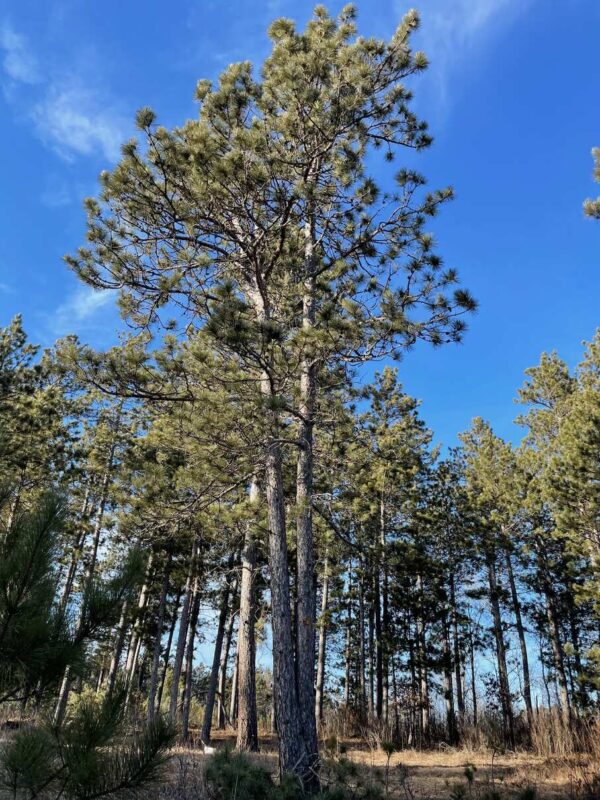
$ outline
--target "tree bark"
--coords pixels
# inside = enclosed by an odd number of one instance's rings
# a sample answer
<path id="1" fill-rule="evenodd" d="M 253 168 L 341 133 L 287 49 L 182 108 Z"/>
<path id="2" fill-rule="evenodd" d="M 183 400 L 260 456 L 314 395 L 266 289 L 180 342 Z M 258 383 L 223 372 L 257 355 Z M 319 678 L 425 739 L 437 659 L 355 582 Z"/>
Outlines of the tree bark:
<path id="1" fill-rule="evenodd" d="M 160 683 L 157 695 L 157 709 L 161 708 L 164 689 L 168 668 L 174 633 L 177 622 L 180 601 L 181 601 L 182 592 L 180 588 L 175 597 L 169 630 L 163 661 L 163 666 Z"/>
<path id="2" fill-rule="evenodd" d="M 316 768 L 318 760 L 318 744 L 315 711 L 315 638 L 316 616 L 316 588 L 312 505 L 313 483 L 313 432 L 317 387 L 315 357 L 310 351 L 303 354 L 301 365 L 299 413 L 300 417 L 296 488 L 297 524 L 297 594 L 296 643 L 296 685 L 302 733 L 311 765 Z M 303 329 L 308 331 L 314 328 L 316 316 L 315 282 L 314 222 L 310 211 L 305 225 L 304 260 L 305 274 L 303 304 Z M 307 788 L 315 788 L 316 771 L 307 775 L 310 784 Z"/>
<path id="3" fill-rule="evenodd" d="M 172 723 L 176 721 L 180 682 L 188 630 L 190 606 L 194 589 L 194 584 L 197 580 L 197 565 L 199 545 L 197 538 L 193 544 L 192 549 L 180 617 L 176 651 L 174 659 L 169 708 L 169 718 Z"/>
<path id="4" fill-rule="evenodd" d="M 158 678 L 163 630 L 166 611 L 167 597 L 169 589 L 171 561 L 171 552 L 169 551 L 167 555 L 157 613 L 156 624 L 156 630 L 154 639 L 152 663 L 150 678 L 150 683 L 147 704 L 147 717 L 149 723 L 154 720 L 156 708 L 155 707 L 158 684 Z"/>
<path id="5" fill-rule="evenodd" d="M 234 604 L 232 605 L 226 627 L 219 670 L 216 701 L 217 709 L 216 713 L 217 721 L 217 729 L 222 730 L 226 727 L 227 721 L 227 715 L 225 709 L 225 699 L 228 667 L 234 628 L 235 627 L 236 611 Z M 238 588 L 234 585 L 234 596 Z"/>
<path id="6" fill-rule="evenodd" d="M 254 581 L 257 557 L 251 522 L 246 526 L 244 545 L 242 553 L 242 566 L 236 668 L 238 699 L 237 739 L 236 748 L 241 751 L 258 751 L 258 726 L 256 700 L 256 651 L 255 632 L 256 610 Z M 259 499 L 258 482 L 254 478 L 250 490 L 250 504 L 256 506 Z"/>
<path id="7" fill-rule="evenodd" d="M 444 696 L 449 744 L 456 745 L 458 741 L 455 711 L 452 677 L 452 659 L 450 641 L 449 626 L 447 613 L 444 613 L 442 621 L 443 645 L 443 662 Z"/>
<path id="8" fill-rule="evenodd" d="M 450 598 L 452 621 L 453 645 L 454 680 L 455 684 L 458 715 L 458 726 L 459 728 L 464 724 L 465 710 L 465 705 L 461 666 L 461 653 L 459 633 L 457 600 L 456 595 L 455 577 L 453 573 L 450 576 Z"/>
<path id="9" fill-rule="evenodd" d="M 323 575 L 321 605 L 321 611 L 319 623 L 319 634 L 317 668 L 315 710 L 317 721 L 321 723 L 323 719 L 325 668 L 326 645 L 327 631 L 327 616 L 329 592 L 329 562 L 327 550 L 325 554 Z"/>
<path id="10" fill-rule="evenodd" d="M 84 578 L 82 600 L 75 632 L 75 639 L 81 636 L 85 615 L 85 607 L 87 595 L 91 588 L 95 573 L 100 539 L 108 497 L 108 493 L 116 448 L 116 435 L 120 422 L 120 409 L 119 414 L 111 443 L 100 490 L 100 500 L 92 538 L 92 547 Z M 53 724 L 58 727 L 62 724 L 66 710 L 71 687 L 71 671 L 69 665 L 65 670 L 53 719 Z"/>
<path id="11" fill-rule="evenodd" d="M 184 689 L 181 703 L 182 737 L 183 741 L 187 742 L 189 738 L 189 721 L 191 705 L 193 685 L 193 663 L 195 644 L 195 639 L 199 615 L 201 595 L 198 574 L 195 579 L 188 626 L 186 648 L 184 683 Z"/>
<path id="12" fill-rule="evenodd" d="M 495 638 L 499 680 L 500 701 L 502 709 L 505 735 L 507 741 L 512 747 L 515 743 L 514 720 L 508 675 L 506 656 L 506 649 L 503 632 L 499 596 L 499 590 L 496 571 L 496 559 L 495 552 L 492 547 L 488 546 L 485 553 L 488 574 L 489 596 L 492 613 L 494 638 Z"/>
<path id="13" fill-rule="evenodd" d="M 507 573 L 517 632 L 520 646 L 523 677 L 523 699 L 525 703 L 529 730 L 531 730 L 533 723 L 533 708 L 531 696 L 531 685 L 528 653 L 520 603 L 513 569 L 511 556 L 509 550 L 505 548 L 505 557 Z"/>
<path id="14" fill-rule="evenodd" d="M 216 635 L 212 665 L 205 707 L 201 737 L 201 741 L 207 746 L 210 742 L 214 707 L 222 648 L 229 606 L 231 590 L 231 577 L 227 574 L 221 593 L 220 611 Z M 229 573 L 233 567 L 234 559 L 231 555 L 227 568 Z"/>

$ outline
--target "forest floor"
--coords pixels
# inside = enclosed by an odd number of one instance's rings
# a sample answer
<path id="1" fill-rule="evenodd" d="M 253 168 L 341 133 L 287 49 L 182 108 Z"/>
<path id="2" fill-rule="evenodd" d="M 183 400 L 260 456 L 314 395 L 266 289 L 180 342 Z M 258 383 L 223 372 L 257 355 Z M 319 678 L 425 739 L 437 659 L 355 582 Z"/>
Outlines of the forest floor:
<path id="1" fill-rule="evenodd" d="M 600 798 L 600 765 L 590 756 L 582 755 L 558 758 L 537 756 L 527 752 L 506 753 L 502 754 L 490 751 L 446 748 L 426 751 L 406 750 L 391 755 L 388 777 L 389 797 L 405 800 L 450 800 L 454 797 L 464 797 L 468 800 L 486 800 L 490 797 L 517 798 L 527 789 L 534 790 L 536 800 L 567 800 Z M 372 781 L 385 785 L 387 757 L 384 752 L 358 740 L 343 741 L 346 757 L 359 766 L 364 782 Z M 188 772 L 190 766 L 200 766 L 205 757 L 201 750 L 177 748 L 173 765 L 173 781 L 181 785 L 181 771 Z M 274 774 L 277 770 L 276 742 L 269 736 L 261 738 L 261 752 L 251 757 Z M 215 747 L 235 746 L 235 737 L 217 732 L 212 739 Z M 470 767 L 474 776 L 471 784 L 467 783 L 466 772 Z"/>

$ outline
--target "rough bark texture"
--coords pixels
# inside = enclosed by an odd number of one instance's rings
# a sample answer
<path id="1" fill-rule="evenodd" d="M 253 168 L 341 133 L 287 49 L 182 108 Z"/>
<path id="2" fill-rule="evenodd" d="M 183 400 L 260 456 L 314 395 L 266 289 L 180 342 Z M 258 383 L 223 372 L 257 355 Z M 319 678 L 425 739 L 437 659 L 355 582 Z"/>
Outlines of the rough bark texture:
<path id="1" fill-rule="evenodd" d="M 216 714 L 217 720 L 217 728 L 221 730 L 225 728 L 227 723 L 227 714 L 225 708 L 225 701 L 227 674 L 236 616 L 236 609 L 232 606 L 227 623 L 221 657 L 219 671 L 216 702 L 217 708 Z M 234 585 L 234 596 L 238 588 Z"/>
<path id="2" fill-rule="evenodd" d="M 313 761 L 306 747 L 296 693 L 289 688 L 295 686 L 295 670 L 292 634 L 288 560 L 286 533 L 281 446 L 274 440 L 268 450 L 266 461 L 266 490 L 269 530 L 269 561 L 271 585 L 273 652 L 274 694 L 276 725 L 278 731 L 280 771 L 284 773 L 294 772 L 299 775 L 303 783 L 311 781 Z"/>
<path id="3" fill-rule="evenodd" d="M 113 439 L 110 449 L 100 489 L 100 500 L 92 537 L 91 551 L 83 583 L 83 595 L 74 637 L 80 636 L 85 616 L 85 606 L 87 594 L 91 588 L 94 579 L 101 533 L 104 520 L 104 516 L 108 499 L 108 493 L 112 472 L 114 458 L 116 446 Z M 71 672 L 68 666 L 64 674 L 52 722 L 56 726 L 60 726 L 63 722 L 71 687 Z"/>
<path id="4" fill-rule="evenodd" d="M 180 618 L 177 645 L 174 659 L 172 680 L 170 693 L 169 716 L 170 721 L 174 722 L 176 718 L 181 675 L 183 664 L 189 619 L 190 606 L 192 598 L 193 584 L 196 579 L 197 559 L 198 544 L 194 541 L 186 583 Z"/>
<path id="5" fill-rule="evenodd" d="M 242 554 L 242 565 L 237 656 L 238 709 L 237 732 L 237 749 L 243 751 L 258 751 L 258 732 L 256 696 L 255 655 L 256 651 L 255 634 L 255 619 L 256 615 L 254 581 L 256 562 L 256 548 L 250 524 L 245 530 L 245 539 Z M 250 499 L 253 504 L 258 501 L 258 487 L 256 481 L 253 481 L 250 493 Z"/>
<path id="6" fill-rule="evenodd" d="M 184 689 L 181 704 L 182 730 L 182 739 L 187 742 L 189 738 L 189 718 L 191 705 L 193 673 L 193 662 L 195 643 L 195 638 L 199 615 L 201 595 L 198 576 L 196 576 L 194 583 L 194 587 L 188 626 L 188 630 L 186 646 L 186 661 L 184 683 Z"/>
<path id="7" fill-rule="evenodd" d="M 212 721 L 217 688 L 219 670 L 226 623 L 229 609 L 231 590 L 230 576 L 228 574 L 223 587 L 221 593 L 220 610 L 214 649 L 213 660 L 205 706 L 202 730 L 201 735 L 201 741 L 205 744 L 209 744 L 212 730 Z M 233 557 L 231 557 L 228 564 L 228 573 L 233 566 Z"/>
<path id="8" fill-rule="evenodd" d="M 492 614 L 494 638 L 495 638 L 498 669 L 500 698 L 502 710 L 505 736 L 508 743 L 513 746 L 515 741 L 514 728 L 514 718 L 510 690 L 506 657 L 506 648 L 503 633 L 496 568 L 496 558 L 493 550 L 489 547 L 486 552 L 486 561 L 488 573 L 489 595 Z"/>
<path id="9" fill-rule="evenodd" d="M 323 721 L 323 712 L 324 690 L 327 628 L 327 615 L 329 595 L 329 563 L 327 552 L 325 556 L 323 575 L 321 603 L 321 611 L 319 625 L 319 633 L 317 667 L 315 711 L 318 722 Z"/>
<path id="10" fill-rule="evenodd" d="M 156 712 L 156 697 L 158 686 L 162 636 L 166 612 L 166 604 L 169 587 L 170 578 L 171 554 L 169 553 L 166 561 L 160 595 L 156 623 L 156 629 L 154 639 L 153 654 L 147 705 L 147 718 L 149 722 L 153 722 Z"/>
<path id="11" fill-rule="evenodd" d="M 505 556 L 507 573 L 517 632 L 520 646 L 523 677 L 523 699 L 525 704 L 528 723 L 530 731 L 533 724 L 533 709 L 531 695 L 531 686 L 528 654 L 524 627 L 522 617 L 521 605 L 518 594 L 510 553 L 506 549 Z"/>
<path id="12" fill-rule="evenodd" d="M 314 357 L 309 351 L 303 357 L 301 366 L 299 411 L 300 417 L 296 488 L 297 522 L 297 590 L 296 649 L 296 684 L 302 731 L 309 756 L 316 768 L 318 758 L 318 744 L 315 711 L 315 638 L 316 616 L 316 588 L 312 505 L 313 483 L 313 432 L 317 384 Z M 305 226 L 305 279 L 303 303 L 303 328 L 308 331 L 314 327 L 316 314 L 314 269 L 315 265 L 314 241 L 315 235 L 313 221 L 310 217 Z"/>

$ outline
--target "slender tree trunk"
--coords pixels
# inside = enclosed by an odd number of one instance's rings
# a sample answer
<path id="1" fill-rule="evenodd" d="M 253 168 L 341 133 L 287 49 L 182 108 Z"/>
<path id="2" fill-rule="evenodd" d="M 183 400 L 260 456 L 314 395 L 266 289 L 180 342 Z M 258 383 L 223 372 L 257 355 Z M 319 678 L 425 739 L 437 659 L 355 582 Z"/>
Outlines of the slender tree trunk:
<path id="1" fill-rule="evenodd" d="M 311 768 L 304 777 L 306 790 L 315 791 L 318 787 L 318 745 L 315 709 L 315 640 L 316 618 L 316 585 L 312 506 L 314 458 L 313 451 L 313 433 L 317 391 L 317 375 L 315 359 L 308 343 L 300 365 L 300 395 L 298 411 L 300 416 L 296 487 L 297 523 L 297 596 L 296 645 L 296 684 L 301 727 Z M 304 284 L 302 318 L 303 329 L 308 333 L 314 328 L 316 320 L 316 267 L 314 210 L 309 202 L 304 229 Z M 313 163 L 309 172 L 308 182 L 314 182 L 318 168 L 318 163 Z"/>
<path id="2" fill-rule="evenodd" d="M 80 513 L 79 532 L 72 552 L 59 603 L 59 609 L 60 613 L 64 613 L 69 601 L 72 590 L 77 569 L 85 544 L 88 532 L 87 527 L 89 520 L 89 514 L 90 486 L 88 481 L 84 495 L 82 506 Z"/>
<path id="3" fill-rule="evenodd" d="M 285 500 L 282 469 L 282 450 L 279 413 L 274 408 L 268 411 L 270 429 L 265 446 L 265 477 L 268 518 L 268 542 L 272 619 L 274 697 L 279 749 L 279 767 L 281 773 L 295 772 L 302 784 L 310 786 L 314 781 L 314 760 L 306 746 L 302 728 L 302 721 L 297 695 L 291 688 L 296 685 L 296 673 L 293 648 L 292 621 L 289 582 L 289 566 L 285 512 Z M 265 322 L 270 318 L 270 311 L 265 298 L 265 288 L 257 278 L 256 285 L 251 288 L 251 298 L 255 305 L 258 320 Z M 265 367 L 261 380 L 261 391 L 267 403 L 271 404 L 278 397 L 269 368 Z M 310 568 L 310 552 L 305 553 L 307 560 L 303 567 L 303 572 Z M 305 513 L 310 510 L 310 494 L 304 503 Z M 309 712 L 314 714 L 314 698 Z M 308 616 L 309 609 L 303 608 L 303 615 Z"/>
<path id="4" fill-rule="evenodd" d="M 365 629 L 365 613 L 364 590 L 364 570 L 362 570 L 358 584 L 359 594 L 359 683 L 361 699 L 361 712 L 363 715 L 366 708 L 366 652 Z"/>
<path id="5" fill-rule="evenodd" d="M 253 522 L 246 526 L 244 545 L 242 553 L 242 566 L 236 668 L 238 703 L 237 736 L 237 749 L 241 751 L 258 751 L 258 728 L 256 698 L 256 651 L 255 632 L 256 610 L 254 581 L 257 555 L 252 528 Z M 255 477 L 250 488 L 250 505 L 257 506 L 259 499 L 259 487 Z M 232 696 L 234 690 L 232 680 Z"/>
<path id="6" fill-rule="evenodd" d="M 107 694 L 111 695 L 114 690 L 118 673 L 118 670 L 124 644 L 128 621 L 130 604 L 129 599 L 126 598 L 123 603 L 117 629 L 107 680 Z"/>
<path id="7" fill-rule="evenodd" d="M 576 672 L 574 693 L 577 698 L 580 709 L 585 710 L 589 707 L 589 700 L 584 680 L 584 675 L 581 657 L 580 637 L 577 624 L 575 604 L 571 595 L 568 597 L 569 603 L 569 626 L 571 634 L 571 641 Z"/>
<path id="8" fill-rule="evenodd" d="M 465 705 L 461 667 L 461 654 L 458 619 L 458 613 L 455 580 L 454 574 L 450 575 L 450 598 L 452 618 L 453 645 L 454 661 L 454 679 L 456 691 L 456 697 L 458 713 L 458 725 L 459 729 L 463 727 L 465 714 Z"/>
<path id="9" fill-rule="evenodd" d="M 476 678 L 475 655 L 475 648 L 472 629 L 472 625 L 469 626 L 469 648 L 470 660 L 471 682 L 472 705 L 473 709 L 473 726 L 477 728 L 478 722 L 478 706 L 477 699 Z"/>
<path id="10" fill-rule="evenodd" d="M 227 717 L 225 709 L 225 701 L 227 674 L 236 616 L 235 604 L 232 605 L 226 627 L 219 670 L 216 701 L 217 709 L 216 713 L 217 721 L 217 728 L 222 730 L 226 727 Z M 234 598 L 237 592 L 237 582 L 233 590 Z"/>
<path id="11" fill-rule="evenodd" d="M 378 720 L 383 719 L 383 649 L 382 634 L 381 601 L 380 570 L 379 559 L 376 558 L 376 566 L 373 572 L 373 596 L 375 636 L 375 713 Z"/>
<path id="12" fill-rule="evenodd" d="M 187 635 L 184 682 L 184 688 L 181 705 L 182 733 L 182 738 L 185 743 L 189 738 L 189 721 L 193 688 L 193 664 L 195 644 L 195 639 L 199 615 L 201 595 L 198 576 L 196 576 L 194 583 L 194 590 L 191 605 Z"/>
<path id="13" fill-rule="evenodd" d="M 232 725 L 236 725 L 238 717 L 239 697 L 238 682 L 238 660 L 236 655 L 232 674 L 231 685 L 231 689 L 229 711 L 229 718 Z"/>
<path id="14" fill-rule="evenodd" d="M 499 681 L 500 697 L 506 739 L 511 746 L 515 745 L 514 721 L 506 658 L 506 649 L 503 632 L 499 596 L 499 589 L 497 579 L 495 554 L 490 546 L 486 550 L 486 561 L 488 573 L 489 594 L 493 623 L 493 628 L 496 646 Z"/>
<path id="15" fill-rule="evenodd" d="M 108 496 L 108 491 L 110 483 L 116 447 L 115 439 L 119 424 L 120 414 L 119 409 L 119 416 L 113 437 L 113 442 L 110 447 L 107 462 L 100 489 L 100 501 L 92 538 L 92 548 L 84 579 L 82 600 L 75 632 L 76 641 L 82 634 L 88 593 L 91 589 L 96 567 L 98 551 Z M 65 670 L 53 719 L 53 724 L 58 727 L 62 724 L 66 710 L 71 687 L 71 671 L 69 665 Z"/>
<path id="16" fill-rule="evenodd" d="M 352 578 L 352 566 L 350 563 L 348 574 L 348 590 L 346 614 L 346 631 L 345 654 L 345 675 L 344 700 L 346 707 L 349 707 L 350 701 L 351 652 L 351 636 L 352 614 L 351 598 Z"/>
<path id="17" fill-rule="evenodd" d="M 454 697 L 452 679 L 452 659 L 450 641 L 449 626 L 447 613 L 445 613 L 442 622 L 443 644 L 443 662 L 444 696 L 449 744 L 456 745 L 458 741 L 454 701 Z"/>
<path id="18" fill-rule="evenodd" d="M 201 737 L 201 741 L 205 744 L 209 744 L 211 735 L 213 714 L 217 687 L 218 675 L 229 605 L 231 590 L 230 576 L 228 574 L 221 592 L 221 596 L 220 611 L 216 635 L 212 665 L 206 702 Z M 228 563 L 228 573 L 231 571 L 234 561 L 232 556 Z"/>
<path id="19" fill-rule="evenodd" d="M 169 551 L 167 555 L 157 613 L 156 624 L 156 630 L 154 639 L 152 663 L 150 678 L 150 684 L 147 703 L 147 718 L 150 723 L 154 720 L 156 708 L 156 696 L 158 685 L 161 648 L 167 601 L 167 597 L 169 589 L 171 562 L 171 552 Z"/>
<path id="20" fill-rule="evenodd" d="M 169 718 L 172 723 L 176 721 L 181 675 L 189 622 L 189 615 L 192 598 L 198 578 L 197 573 L 197 566 L 199 546 L 198 540 L 195 540 L 192 549 L 180 617 L 176 650 L 174 659 L 169 708 Z"/>
<path id="21" fill-rule="evenodd" d="M 133 686 L 133 681 L 141 646 L 141 638 L 142 630 L 149 594 L 150 585 L 153 578 L 154 558 L 154 552 L 151 551 L 148 559 L 144 582 L 140 591 L 135 619 L 128 646 L 125 669 L 126 695 L 125 705 L 128 707 Z"/>
<path id="22" fill-rule="evenodd" d="M 326 646 L 327 630 L 327 617 L 329 593 L 329 564 L 328 553 L 326 549 L 324 562 L 322 588 L 321 607 L 321 611 L 319 623 L 319 634 L 317 667 L 315 711 L 318 722 L 321 723 L 323 718 Z"/>
<path id="23" fill-rule="evenodd" d="M 528 654 L 520 602 L 513 570 L 510 552 L 506 548 L 505 553 L 506 566 L 517 632 L 520 646 L 523 677 L 523 699 L 525 703 L 529 730 L 531 730 L 533 723 L 533 709 L 531 697 L 531 686 Z"/>
<path id="24" fill-rule="evenodd" d="M 174 633 L 177 622 L 178 614 L 182 593 L 180 588 L 176 595 L 172 613 L 168 636 L 163 661 L 163 665 L 160 682 L 157 695 L 157 709 L 161 709 L 165 683 L 167 674 Z"/>
<path id="25" fill-rule="evenodd" d="M 295 670 L 292 638 L 291 613 L 283 483 L 281 446 L 273 440 L 267 454 L 266 465 L 266 488 L 269 528 L 269 562 L 271 577 L 274 688 L 276 720 L 279 741 L 280 771 L 284 774 L 292 771 L 299 775 L 303 784 L 312 782 L 313 757 L 307 752 L 306 742 L 302 733 L 302 725 L 296 692 L 291 688 L 295 686 Z M 314 711 L 314 699 L 311 705 Z"/>
<path id="26" fill-rule="evenodd" d="M 429 681 L 428 677 L 427 650 L 424 617 L 423 578 L 420 572 L 417 576 L 417 591 L 419 599 L 416 620 L 417 648 L 419 671 L 419 692 L 421 711 L 421 726 L 423 739 L 427 741 L 429 737 L 430 719 Z"/>
<path id="27" fill-rule="evenodd" d="M 548 634 L 551 645 L 556 676 L 559 689 L 559 708 L 562 720 L 567 727 L 570 723 L 571 715 L 571 709 L 564 658 L 564 652 L 553 594 L 549 591 L 547 594 L 546 611 L 546 615 L 548 624 Z"/>
<path id="28" fill-rule="evenodd" d="M 369 605 L 368 626 L 368 662 L 369 684 L 368 709 L 370 716 L 374 715 L 375 711 L 375 603 L 373 593 L 373 585 L 372 574 L 370 574 L 370 589 L 371 597 Z"/>
<path id="29" fill-rule="evenodd" d="M 386 722 L 388 718 L 389 688 L 389 645 L 390 633 L 389 610 L 389 577 L 387 561 L 386 528 L 386 512 L 384 492 L 382 490 L 380 501 L 380 543 L 381 551 L 380 555 L 382 596 L 382 622 L 381 651 L 382 673 L 382 717 Z"/>

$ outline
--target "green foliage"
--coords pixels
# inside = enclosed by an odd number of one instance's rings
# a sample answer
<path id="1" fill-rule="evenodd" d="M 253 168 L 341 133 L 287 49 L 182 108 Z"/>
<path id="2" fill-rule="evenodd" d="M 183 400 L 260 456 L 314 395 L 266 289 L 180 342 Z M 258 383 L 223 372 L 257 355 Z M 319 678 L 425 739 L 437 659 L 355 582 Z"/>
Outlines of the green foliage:
<path id="1" fill-rule="evenodd" d="M 73 800 L 88 800 L 110 796 L 130 796 L 160 779 L 168 748 L 173 741 L 174 732 L 160 717 L 137 733 L 130 732 L 124 716 L 125 693 L 122 689 L 100 699 L 85 698 L 73 708 L 61 728 L 42 724 L 32 728 L 27 727 L 17 732 L 4 744 L 0 753 L 0 772 L 2 783 L 14 798 L 56 798 L 64 796 Z"/>
<path id="2" fill-rule="evenodd" d="M 55 579 L 55 566 L 59 550 L 60 534 L 64 518 L 64 507 L 55 497 L 47 496 L 40 501 L 36 510 L 18 516 L 10 530 L 0 535 L 0 701 L 22 698 L 37 685 L 37 692 L 43 692 L 56 683 L 68 663 L 73 663 L 79 652 L 76 644 L 72 642 L 64 619 L 54 607 Z"/>
<path id="3" fill-rule="evenodd" d="M 362 775 L 356 764 L 344 758 L 337 758 L 327 762 L 323 771 L 323 786 L 317 794 L 304 794 L 296 776 L 292 775 L 284 775 L 279 783 L 275 782 L 269 772 L 264 767 L 253 762 L 252 758 L 242 753 L 236 753 L 224 747 L 208 759 L 205 770 L 205 774 L 210 800 L 236 800 L 240 798 L 247 800 L 299 800 L 310 797 L 316 800 L 381 800 L 384 795 L 383 784 L 379 781 L 370 779 Z"/>

